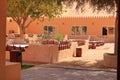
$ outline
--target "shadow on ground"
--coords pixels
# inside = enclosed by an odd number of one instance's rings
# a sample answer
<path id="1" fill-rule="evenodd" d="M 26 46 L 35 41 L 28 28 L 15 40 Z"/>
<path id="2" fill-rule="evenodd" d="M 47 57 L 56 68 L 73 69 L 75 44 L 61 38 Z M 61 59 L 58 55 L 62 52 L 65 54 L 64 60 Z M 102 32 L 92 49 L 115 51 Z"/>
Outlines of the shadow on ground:
<path id="1" fill-rule="evenodd" d="M 78 61 L 77 59 L 76 61 L 72 61 L 68 62 L 67 61 L 65 62 L 61 62 L 53 64 L 49 64 L 55 66 L 63 66 L 74 67 L 78 67 L 91 68 L 95 68 L 106 69 L 107 68 L 108 70 L 108 67 L 105 67 L 103 64 L 103 60 L 97 60 L 93 63 L 90 63 L 90 61 L 84 61 L 80 60 Z"/>

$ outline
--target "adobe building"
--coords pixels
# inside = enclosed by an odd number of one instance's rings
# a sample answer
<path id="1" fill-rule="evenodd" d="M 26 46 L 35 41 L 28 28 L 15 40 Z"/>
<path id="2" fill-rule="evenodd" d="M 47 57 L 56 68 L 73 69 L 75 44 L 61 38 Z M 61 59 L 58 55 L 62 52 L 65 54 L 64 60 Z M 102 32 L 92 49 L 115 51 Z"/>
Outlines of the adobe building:
<path id="1" fill-rule="evenodd" d="M 37 20 L 31 23 L 27 29 L 26 28 L 25 34 L 47 34 L 45 33 L 50 34 L 54 34 L 58 33 L 59 34 L 68 35 L 69 38 L 78 37 L 82 35 L 88 35 L 92 36 L 91 39 L 94 40 L 99 40 L 105 36 L 107 36 L 106 40 L 103 41 L 108 42 L 114 42 L 115 35 L 114 37 L 115 31 L 115 16 L 93 16 L 89 17 L 60 17 L 52 19 L 51 20 L 47 19 L 46 18 L 42 21 Z M 18 34 L 19 32 L 19 28 L 17 24 L 10 18 L 7 18 L 7 25 L 6 32 L 8 35 L 10 31 L 14 31 L 13 32 Z M 95 39 L 98 37 L 99 37 L 99 39 Z"/>
<path id="2" fill-rule="evenodd" d="M 43 20 L 45 21 L 39 21 L 37 20 L 30 24 L 30 26 L 26 29 L 26 33 L 39 34 L 50 33 L 48 32 L 55 33 L 63 34 L 72 35 L 104 35 L 104 32 L 103 31 L 105 27 L 107 30 L 106 36 L 107 35 L 114 35 L 115 31 L 115 17 L 111 16 L 105 17 L 106 16 L 101 17 L 97 17 L 97 16 L 95 17 L 63 17 L 55 18 L 50 20 L 46 19 Z M 7 21 L 7 26 L 6 30 L 7 34 L 8 34 L 10 30 L 14 30 L 15 33 L 19 33 L 19 29 L 17 24 L 11 19 L 8 18 Z"/>

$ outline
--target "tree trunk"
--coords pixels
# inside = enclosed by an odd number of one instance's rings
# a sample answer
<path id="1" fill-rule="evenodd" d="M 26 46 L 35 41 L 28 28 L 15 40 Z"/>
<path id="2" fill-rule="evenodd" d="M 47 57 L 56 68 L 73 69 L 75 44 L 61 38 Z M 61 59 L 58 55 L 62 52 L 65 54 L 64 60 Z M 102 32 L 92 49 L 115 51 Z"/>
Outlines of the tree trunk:
<path id="1" fill-rule="evenodd" d="M 120 29 L 120 17 L 119 19 L 120 15 L 120 4 L 119 6 L 120 2 L 119 0 L 115 1 L 118 3 L 116 3 L 117 11 L 116 17 L 115 28 L 115 43 L 114 54 L 117 55 L 118 55 L 118 52 L 120 52 L 120 31 L 119 33 Z"/>
<path id="2" fill-rule="evenodd" d="M 20 37 L 23 38 L 24 38 L 25 30 L 23 26 L 21 26 L 19 27 L 20 31 Z"/>
<path id="3" fill-rule="evenodd" d="M 120 52 L 120 31 L 119 33 L 120 29 L 120 1 L 117 2 L 119 2 L 118 5 L 118 12 L 117 10 L 118 16 L 117 15 L 118 19 L 118 27 L 117 25 L 118 29 L 117 31 L 118 33 L 118 40 L 117 38 L 118 41 L 117 46 L 118 44 L 117 49 L 117 56 Z"/>
<path id="4" fill-rule="evenodd" d="M 118 12 L 117 10 L 118 16 L 118 31 L 117 29 L 118 33 L 118 37 L 117 41 L 118 39 L 118 43 L 117 46 L 118 44 L 117 49 L 117 56 L 119 59 L 120 55 L 120 31 L 119 33 L 120 29 L 120 0 L 118 0 Z M 118 74 L 120 74 L 120 68 L 118 68 L 120 65 L 119 60 L 118 58 L 117 68 L 117 79 L 120 80 L 120 77 L 118 77 L 119 75 Z"/>
<path id="5" fill-rule="evenodd" d="M 117 55 L 118 49 L 118 38 L 119 34 L 118 25 L 119 27 L 118 22 L 118 12 L 117 12 L 115 24 L 115 45 L 114 50 L 114 54 Z"/>

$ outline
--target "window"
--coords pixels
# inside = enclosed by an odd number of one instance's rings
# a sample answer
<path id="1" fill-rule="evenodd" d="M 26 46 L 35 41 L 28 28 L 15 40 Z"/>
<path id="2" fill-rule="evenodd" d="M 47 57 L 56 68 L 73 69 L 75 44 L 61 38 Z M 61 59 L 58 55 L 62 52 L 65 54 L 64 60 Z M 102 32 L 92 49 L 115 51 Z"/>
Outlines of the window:
<path id="1" fill-rule="evenodd" d="M 72 26 L 71 32 L 72 30 L 72 35 L 86 35 L 87 33 L 87 27 L 85 26 Z"/>
<path id="2" fill-rule="evenodd" d="M 102 29 L 102 35 L 111 35 L 115 34 L 115 28 L 113 27 L 108 27 L 104 26 Z"/>
<path id="3" fill-rule="evenodd" d="M 53 33 L 54 35 L 55 31 L 55 27 L 53 26 L 44 26 L 44 34 L 52 34 Z"/>
<path id="4" fill-rule="evenodd" d="M 115 28 L 111 27 L 108 27 L 108 31 L 109 35 L 115 34 Z"/>

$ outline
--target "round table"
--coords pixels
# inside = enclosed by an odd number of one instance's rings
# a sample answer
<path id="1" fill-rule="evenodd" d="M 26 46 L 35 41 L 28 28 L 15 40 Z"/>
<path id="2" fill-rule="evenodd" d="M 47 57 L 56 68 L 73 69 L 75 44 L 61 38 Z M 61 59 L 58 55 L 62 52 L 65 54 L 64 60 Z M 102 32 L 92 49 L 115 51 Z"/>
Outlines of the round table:
<path id="1" fill-rule="evenodd" d="M 10 62 L 21 62 L 22 65 L 22 52 L 26 51 L 25 50 L 25 48 L 26 48 L 30 45 L 26 44 L 9 44 L 6 46 L 6 50 L 10 52 Z"/>

